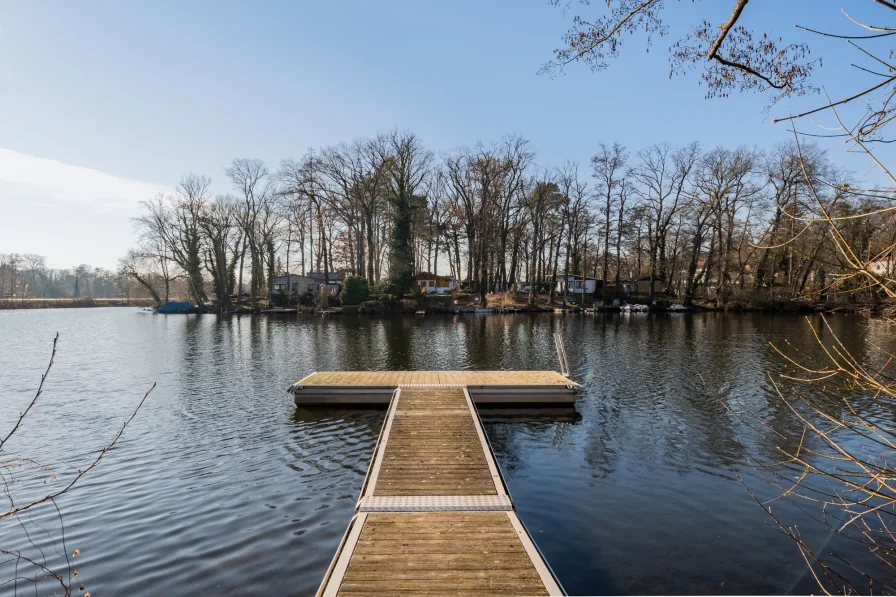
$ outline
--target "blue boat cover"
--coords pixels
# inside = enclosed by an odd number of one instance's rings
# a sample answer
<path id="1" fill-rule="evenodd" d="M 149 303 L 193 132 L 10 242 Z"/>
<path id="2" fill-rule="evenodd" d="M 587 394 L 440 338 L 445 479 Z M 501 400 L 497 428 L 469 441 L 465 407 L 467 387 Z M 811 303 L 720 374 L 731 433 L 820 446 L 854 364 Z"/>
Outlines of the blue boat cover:
<path id="1" fill-rule="evenodd" d="M 194 307 L 188 302 L 175 302 L 168 302 L 158 308 L 156 313 L 181 313 L 190 312 Z"/>

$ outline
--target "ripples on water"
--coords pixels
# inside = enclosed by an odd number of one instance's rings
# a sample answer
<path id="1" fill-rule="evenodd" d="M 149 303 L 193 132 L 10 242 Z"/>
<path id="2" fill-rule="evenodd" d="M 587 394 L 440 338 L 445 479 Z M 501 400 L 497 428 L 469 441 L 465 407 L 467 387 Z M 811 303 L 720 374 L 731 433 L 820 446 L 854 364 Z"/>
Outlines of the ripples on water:
<path id="1" fill-rule="evenodd" d="M 284 388 L 313 370 L 424 369 L 556 369 L 551 332 L 563 327 L 573 372 L 586 385 L 574 416 L 524 418 L 484 412 L 488 434 L 521 516 L 569 593 L 777 593 L 815 591 L 795 547 L 767 526 L 768 520 L 737 479 L 756 482 L 742 451 L 769 449 L 740 417 L 753 416 L 787 425 L 788 417 L 770 395 L 765 373 L 782 365 L 768 343 L 788 339 L 796 346 L 811 351 L 811 336 L 804 318 L 725 315 L 527 316 L 368 318 L 288 318 L 141 315 L 130 309 L 0 312 L 0 432 L 30 399 L 46 364 L 53 333 L 60 331 L 59 353 L 42 399 L 11 449 L 71 471 L 83 465 L 105 444 L 154 380 L 158 386 L 115 450 L 73 492 L 57 500 L 64 514 L 67 550 L 80 549 L 75 565 L 92 595 L 309 595 L 314 593 L 350 518 L 383 417 L 379 410 L 296 409 Z M 832 325 L 861 354 L 861 336 L 870 331 L 841 316 Z M 31 537 L 54 567 L 65 565 L 60 549 L 39 532 Z M 26 540 L 15 527 L 0 525 L 0 549 Z M 56 511 L 42 507 L 32 521 L 53 532 Z M 816 546 L 831 540 L 824 530 L 801 527 Z M 796 523 L 799 513 L 781 508 Z"/>

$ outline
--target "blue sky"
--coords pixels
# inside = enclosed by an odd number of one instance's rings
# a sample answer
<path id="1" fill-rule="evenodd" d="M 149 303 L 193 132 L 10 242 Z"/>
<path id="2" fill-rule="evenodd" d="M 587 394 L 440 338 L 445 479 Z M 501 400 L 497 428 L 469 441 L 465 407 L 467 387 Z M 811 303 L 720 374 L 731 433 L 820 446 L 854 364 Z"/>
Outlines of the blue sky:
<path id="1" fill-rule="evenodd" d="M 617 140 L 635 149 L 656 141 L 770 145 L 789 136 L 784 125 L 775 125 L 761 112 L 769 98 L 753 95 L 706 101 L 696 73 L 668 79 L 668 38 L 657 41 L 648 54 L 638 39 L 630 39 L 610 69 L 596 74 L 576 64 L 555 78 L 535 74 L 568 27 L 572 13 L 594 14 L 605 9 L 602 0 L 589 6 L 571 5 L 566 15 L 545 0 L 326 2 L 0 2 L 0 252 L 34 252 L 46 255 L 51 266 L 62 267 L 84 262 L 111 268 L 132 242 L 130 218 L 138 209 L 137 202 L 156 191 L 169 189 L 189 170 L 211 176 L 215 193 L 230 190 L 222 169 L 235 157 L 261 157 L 274 170 L 282 157 L 299 157 L 305 150 L 398 127 L 416 132 L 436 153 L 517 132 L 531 140 L 542 165 L 550 166 L 571 158 L 585 164 L 599 142 Z M 821 39 L 793 28 L 794 23 L 834 30 L 851 30 L 839 8 L 848 5 L 861 17 L 882 14 L 872 3 L 841 0 L 760 0 L 748 4 L 744 21 L 794 40 L 808 40 L 825 63 L 815 78 L 837 96 L 872 79 L 848 67 L 860 58 L 842 42 Z M 734 0 L 704 0 L 698 3 L 670 1 L 667 14 L 673 40 L 710 10 L 711 22 L 723 22 Z M 773 116 L 819 103 L 816 97 L 771 109 Z M 845 157 L 843 163 L 863 175 L 864 164 Z"/>

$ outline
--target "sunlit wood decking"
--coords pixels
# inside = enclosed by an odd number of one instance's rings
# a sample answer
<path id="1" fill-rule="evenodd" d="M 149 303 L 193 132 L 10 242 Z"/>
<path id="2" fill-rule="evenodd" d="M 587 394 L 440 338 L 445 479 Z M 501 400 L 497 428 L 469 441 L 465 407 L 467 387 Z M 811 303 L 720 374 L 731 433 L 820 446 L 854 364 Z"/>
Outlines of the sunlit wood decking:
<path id="1" fill-rule="evenodd" d="M 394 393 L 352 521 L 317 594 L 321 596 L 352 595 L 563 595 L 560 587 L 514 511 L 468 390 L 460 386 L 436 388 L 402 387 Z"/>
<path id="2" fill-rule="evenodd" d="M 577 396 L 578 385 L 559 373 L 552 371 L 348 371 L 343 372 L 315 372 L 292 385 L 289 391 L 294 393 L 296 405 L 387 405 L 391 399 L 393 391 L 399 387 L 422 386 L 463 386 L 467 388 L 475 404 L 518 404 L 533 403 L 572 404 Z"/>

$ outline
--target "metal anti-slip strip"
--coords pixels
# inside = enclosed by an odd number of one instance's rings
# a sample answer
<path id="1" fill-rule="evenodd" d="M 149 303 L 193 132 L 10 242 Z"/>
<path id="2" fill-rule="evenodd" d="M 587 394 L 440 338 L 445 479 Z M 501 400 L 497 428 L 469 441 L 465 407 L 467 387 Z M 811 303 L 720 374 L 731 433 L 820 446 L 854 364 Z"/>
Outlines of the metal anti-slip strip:
<path id="1" fill-rule="evenodd" d="M 474 496 L 370 496 L 362 498 L 358 505 L 358 512 L 433 512 L 456 511 L 512 511 L 513 507 L 510 498 L 505 495 L 500 496 L 492 495 L 476 495 Z"/>
<path id="2" fill-rule="evenodd" d="M 399 387 L 402 388 L 413 388 L 424 389 L 429 388 L 456 389 L 461 389 L 466 386 L 462 384 L 400 384 Z"/>

